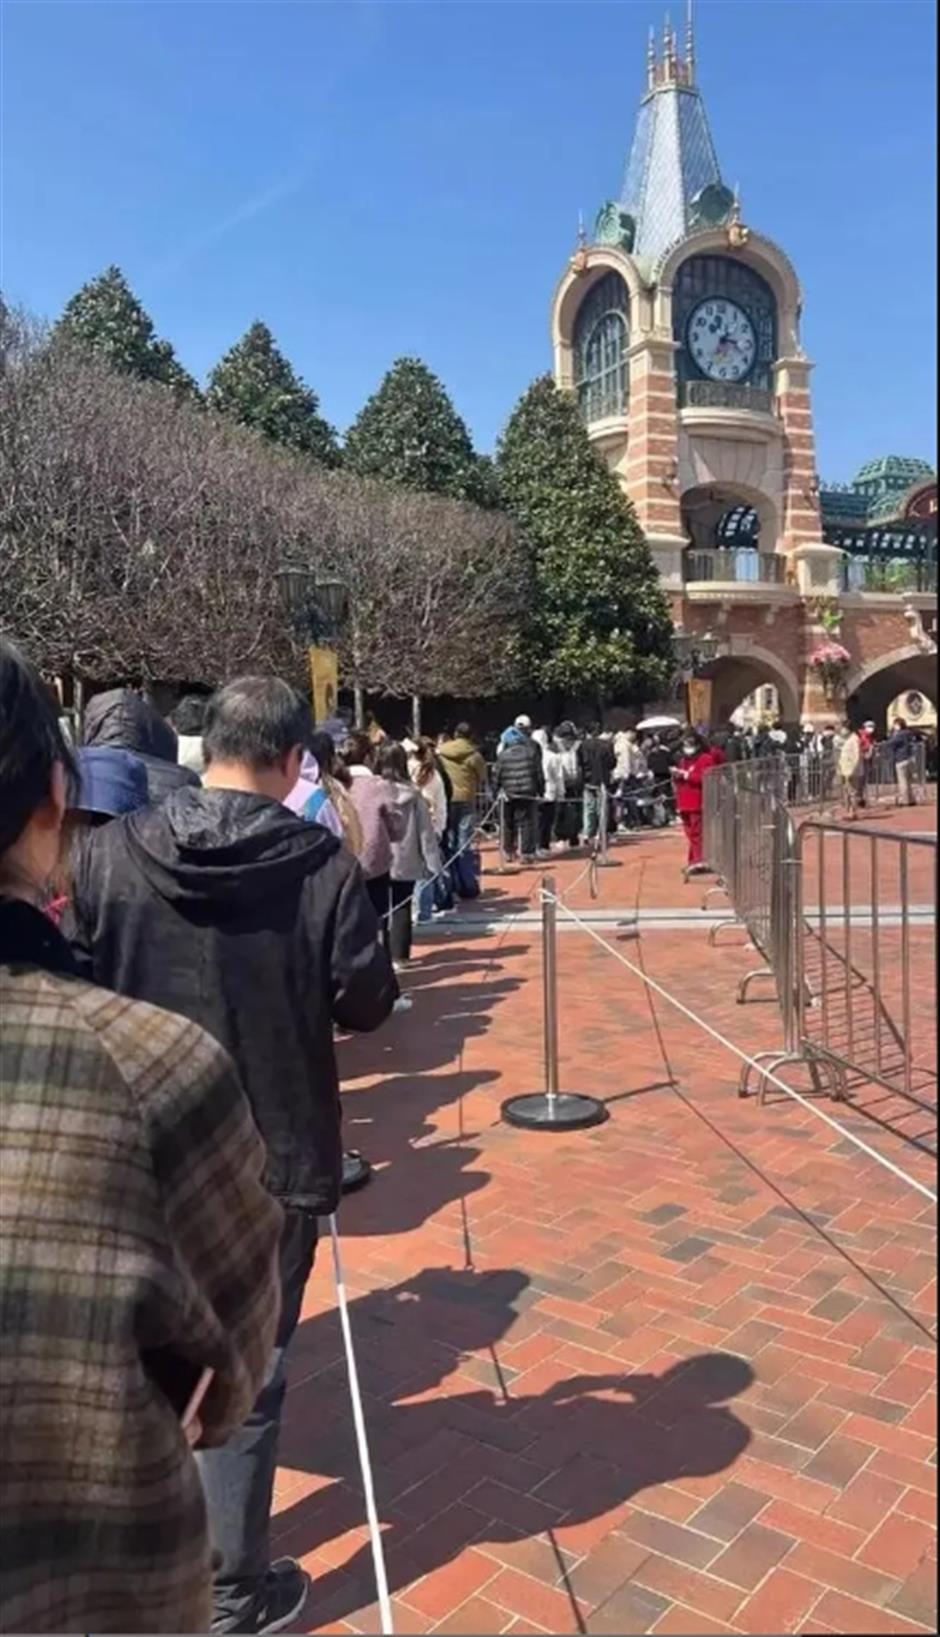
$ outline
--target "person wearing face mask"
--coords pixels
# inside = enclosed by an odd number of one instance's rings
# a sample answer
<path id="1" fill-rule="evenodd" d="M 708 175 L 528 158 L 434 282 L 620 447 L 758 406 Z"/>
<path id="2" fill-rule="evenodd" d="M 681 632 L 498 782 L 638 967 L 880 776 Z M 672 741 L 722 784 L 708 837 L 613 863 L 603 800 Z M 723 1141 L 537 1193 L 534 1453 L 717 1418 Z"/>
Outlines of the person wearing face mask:
<path id="1" fill-rule="evenodd" d="M 101 789 L 79 796 L 78 773 L 43 684 L 15 648 L 0 638 L 0 1336 L 0 1485 L 3 1495 L 0 1630 L 30 1632 L 206 1632 L 211 1618 L 211 1558 L 204 1497 L 192 1446 L 219 1446 L 237 1430 L 265 1376 L 278 1313 L 277 1248 L 282 1216 L 262 1182 L 265 1153 L 230 1058 L 195 1022 L 82 981 L 67 943 L 41 908 L 61 862 L 64 817 L 71 798 L 101 801 Z"/>
<path id="2" fill-rule="evenodd" d="M 712 754 L 699 733 L 689 730 L 683 736 L 680 758 L 674 772 L 677 811 L 686 835 L 688 848 L 687 871 L 689 875 L 701 873 L 705 867 L 703 860 L 703 781 L 705 773 L 714 765 Z"/>

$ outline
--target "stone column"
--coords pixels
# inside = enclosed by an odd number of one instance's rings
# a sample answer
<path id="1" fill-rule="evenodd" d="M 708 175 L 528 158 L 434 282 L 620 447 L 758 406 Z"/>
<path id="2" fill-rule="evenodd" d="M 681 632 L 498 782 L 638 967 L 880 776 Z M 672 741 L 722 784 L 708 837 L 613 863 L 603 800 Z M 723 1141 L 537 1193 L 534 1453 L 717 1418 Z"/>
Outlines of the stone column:
<path id="1" fill-rule="evenodd" d="M 644 335 L 629 350 L 631 392 L 629 415 L 629 441 L 624 481 L 665 586 L 676 591 L 682 586 L 682 553 L 689 540 L 682 526 L 678 476 L 678 418 L 674 358 L 676 344 L 669 335 Z"/>
<path id="2" fill-rule="evenodd" d="M 821 541 L 822 530 L 809 378 L 813 366 L 808 359 L 799 356 L 781 358 L 775 366 L 775 386 L 778 412 L 784 428 L 783 468 L 784 480 L 784 501 L 781 532 L 784 550 L 791 550 L 801 545 Z"/>

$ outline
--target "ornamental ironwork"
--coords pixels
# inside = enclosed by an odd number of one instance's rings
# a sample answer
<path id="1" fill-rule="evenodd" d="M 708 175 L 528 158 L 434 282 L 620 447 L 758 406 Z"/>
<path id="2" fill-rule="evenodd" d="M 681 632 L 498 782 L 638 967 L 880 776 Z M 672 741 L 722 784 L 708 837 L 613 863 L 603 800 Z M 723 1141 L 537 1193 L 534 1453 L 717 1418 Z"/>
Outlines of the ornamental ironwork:
<path id="1" fill-rule="evenodd" d="M 772 371 L 777 352 L 777 308 L 772 289 L 756 270 L 730 256 L 705 254 L 690 257 L 680 266 L 674 286 L 673 307 L 674 338 L 679 344 L 676 367 L 679 383 L 706 380 L 692 357 L 687 342 L 688 322 L 695 308 L 703 301 L 720 298 L 733 302 L 744 311 L 755 333 L 756 349 L 747 384 L 770 392 L 773 384 Z"/>
<path id="2" fill-rule="evenodd" d="M 855 528 L 825 523 L 823 531 L 825 542 L 855 556 L 875 558 L 912 560 L 919 559 L 936 561 L 936 521 L 919 523 L 902 529 L 895 527 L 877 527 Z"/>
<path id="3" fill-rule="evenodd" d="M 629 344 L 629 295 L 625 282 L 617 272 L 609 272 L 589 290 L 577 313 L 573 338 L 575 385 L 582 414 L 587 424 L 626 413 L 629 393 L 629 368 L 626 356 Z"/>

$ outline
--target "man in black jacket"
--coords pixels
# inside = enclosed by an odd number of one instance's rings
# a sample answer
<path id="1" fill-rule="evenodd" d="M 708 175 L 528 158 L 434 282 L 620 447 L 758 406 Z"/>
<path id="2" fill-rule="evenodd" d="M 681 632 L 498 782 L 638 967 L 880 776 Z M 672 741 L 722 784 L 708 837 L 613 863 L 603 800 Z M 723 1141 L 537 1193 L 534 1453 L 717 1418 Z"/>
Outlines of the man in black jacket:
<path id="1" fill-rule="evenodd" d="M 521 848 L 522 864 L 533 864 L 537 842 L 537 803 L 544 793 L 544 774 L 541 748 L 532 737 L 532 721 L 526 716 L 519 716 L 504 736 L 503 746 L 497 758 L 494 781 L 496 792 L 506 798 L 503 807 L 503 847 L 506 858 L 513 861 Z"/>
<path id="2" fill-rule="evenodd" d="M 585 737 L 578 746 L 578 761 L 583 787 L 583 839 L 588 843 L 597 835 L 601 820 L 601 814 L 605 791 L 609 795 L 610 782 L 616 766 L 616 757 L 611 740 L 602 737 L 600 724 L 596 722 L 591 724 Z"/>
<path id="3" fill-rule="evenodd" d="M 124 749 L 137 755 L 146 767 L 149 803 L 154 806 L 173 791 L 186 786 L 199 786 L 199 776 L 190 769 L 177 764 L 178 741 L 175 731 L 145 698 L 130 689 L 115 689 L 93 696 L 84 714 L 83 743 L 86 747 L 107 747 Z"/>
<path id="4" fill-rule="evenodd" d="M 234 1057 L 268 1151 L 267 1183 L 286 1211 L 281 1253 L 282 1311 L 269 1378 L 246 1424 L 224 1448 L 199 1455 L 217 1561 L 213 1631 L 250 1633 L 280 1629 L 302 1609 L 310 1580 L 292 1559 L 270 1565 L 268 1526 L 285 1383 L 284 1355 L 298 1318 L 316 1247 L 318 1215 L 331 1213 L 338 1202 L 341 1176 L 340 1105 L 332 1026 L 372 1031 L 389 1015 L 398 991 L 358 865 L 330 832 L 295 816 L 281 804 L 296 782 L 310 714 L 291 687 L 272 679 L 248 677 L 223 686 L 208 706 L 204 738 L 207 767 L 203 788 L 180 788 L 161 805 L 94 833 L 77 852 L 69 929 L 78 961 L 89 978 L 121 993 L 177 1011 L 203 1025 Z"/>

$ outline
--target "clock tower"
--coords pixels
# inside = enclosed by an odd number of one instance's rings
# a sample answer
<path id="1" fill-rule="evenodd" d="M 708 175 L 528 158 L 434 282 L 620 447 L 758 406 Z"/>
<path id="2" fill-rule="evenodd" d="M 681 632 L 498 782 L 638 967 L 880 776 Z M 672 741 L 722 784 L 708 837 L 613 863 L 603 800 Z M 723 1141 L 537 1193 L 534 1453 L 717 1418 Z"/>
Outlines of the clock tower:
<path id="1" fill-rule="evenodd" d="M 744 219 L 739 197 L 722 176 L 697 78 L 691 7 L 683 41 L 667 23 L 660 45 L 650 36 L 643 90 L 620 196 L 601 205 L 591 235 L 583 233 L 556 290 L 551 319 L 556 383 L 577 396 L 590 436 L 633 502 L 673 606 L 675 623 L 692 633 L 710 631 L 721 639 L 723 655 L 739 661 L 730 690 L 774 683 L 786 718 L 825 714 L 807 659 L 820 632 L 811 609 L 839 590 L 842 552 L 823 543 L 810 390 L 811 365 L 800 342 L 801 291 L 796 273 L 783 249 Z M 729 695 L 717 701 L 713 721 L 734 708 Z"/>

